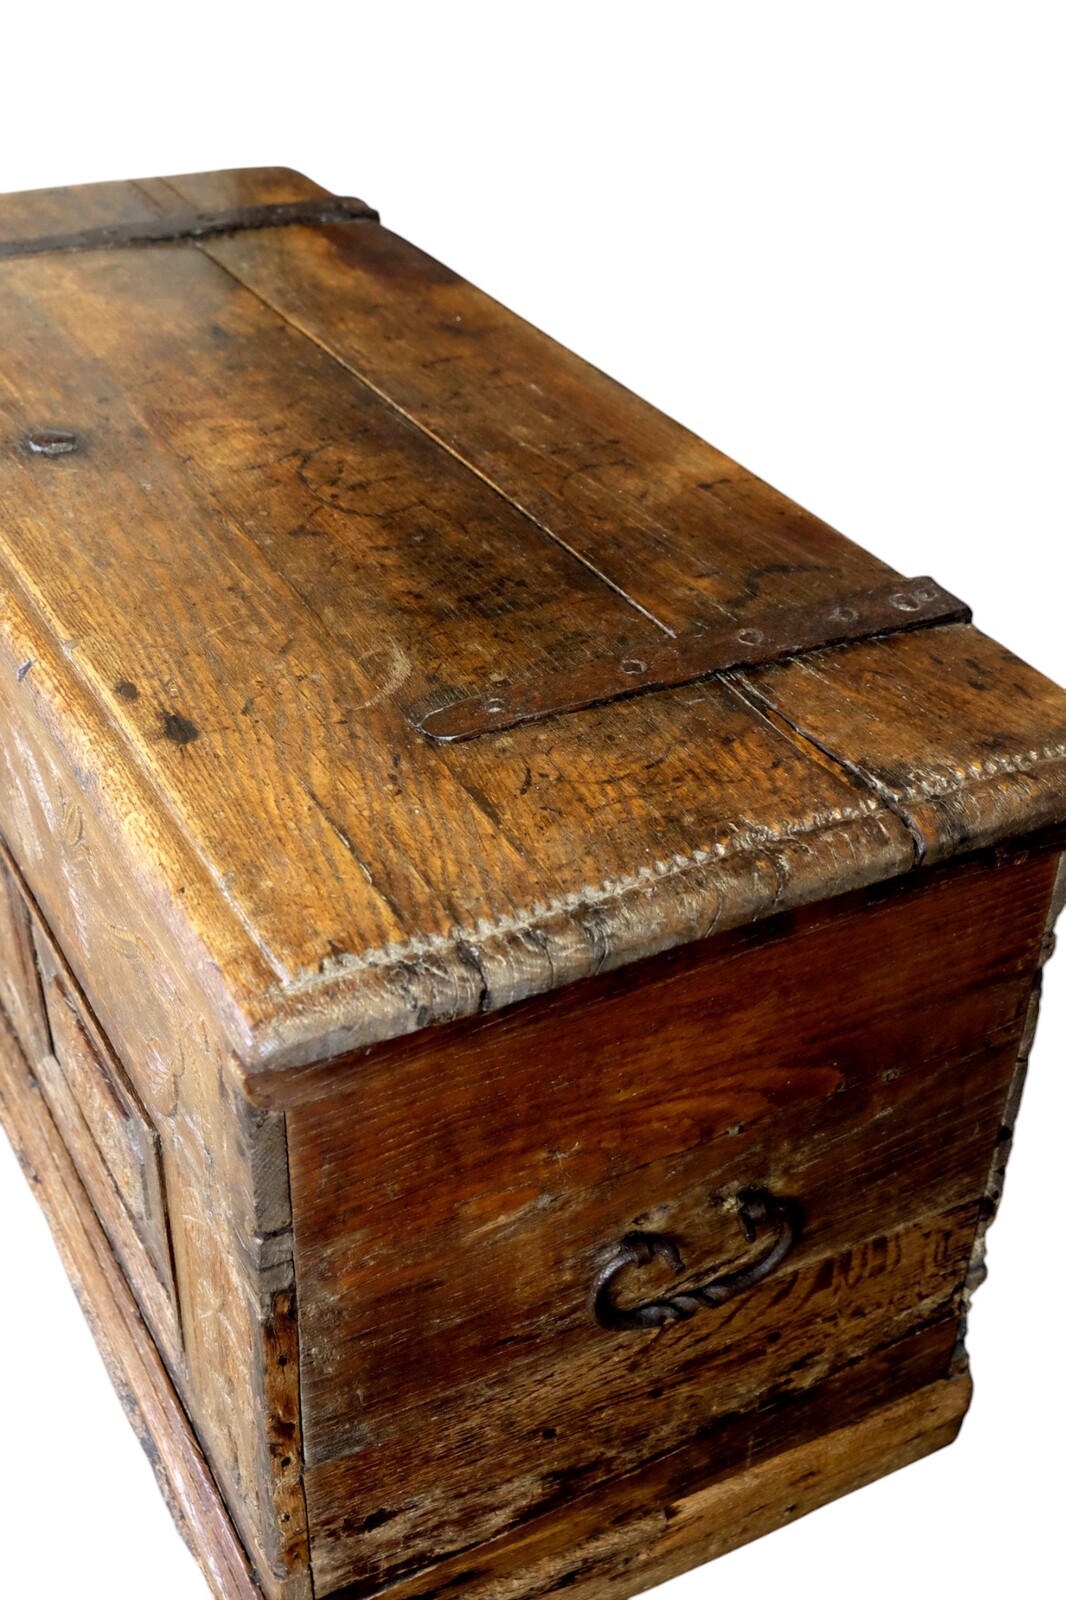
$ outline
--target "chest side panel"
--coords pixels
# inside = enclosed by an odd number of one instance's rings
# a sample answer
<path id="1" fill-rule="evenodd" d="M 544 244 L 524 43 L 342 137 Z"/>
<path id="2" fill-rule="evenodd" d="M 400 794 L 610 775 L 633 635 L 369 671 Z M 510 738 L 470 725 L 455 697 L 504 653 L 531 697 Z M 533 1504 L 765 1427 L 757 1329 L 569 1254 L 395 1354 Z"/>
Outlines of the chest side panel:
<path id="1" fill-rule="evenodd" d="M 33 1066 L 51 1113 L 156 1340 L 171 1366 L 177 1368 L 183 1359 L 160 1137 L 151 1117 L 109 1045 L 91 1019 L 85 1001 L 40 922 L 34 932 L 52 1046 Z"/>
<path id="2" fill-rule="evenodd" d="M 801 1396 L 889 1347 L 921 1384 L 946 1375 L 983 1195 L 1015 1066 L 1051 895 L 1054 860 L 1040 856 L 1011 865 L 953 868 L 904 893 L 859 898 L 775 925 L 765 937 L 703 947 L 464 1029 L 431 1031 L 415 1044 L 365 1056 L 288 1111 L 301 1330 L 307 1486 L 316 1578 L 324 1589 L 418 1570 L 711 1432 L 728 1452 L 729 1418 Z M 622 1297 L 665 1294 L 749 1259 L 737 1226 L 737 1198 L 751 1184 L 798 1201 L 806 1217 L 799 1243 L 774 1275 L 728 1305 L 658 1331 L 604 1331 L 590 1314 L 590 1290 L 612 1248 L 636 1230 L 675 1240 L 687 1270 L 680 1279 L 651 1267 L 622 1281 Z"/>
<path id="3" fill-rule="evenodd" d="M 268 1583 L 272 1576 L 298 1600 L 306 1557 L 298 1465 L 293 1373 L 271 1366 L 271 1351 L 292 1336 L 292 1278 L 288 1196 L 279 1116 L 253 1111 L 229 1085 L 228 1050 L 201 985 L 199 963 L 172 941 L 165 918 L 151 916 L 153 868 L 102 802 L 96 766 L 100 746 L 90 704 L 77 715 L 66 695 L 51 705 L 45 692 L 47 648 L 5 597 L 0 643 L 7 660 L 33 658 L 39 684 L 28 692 L 13 670 L 0 671 L 4 734 L 0 741 L 0 828 L 29 894 L 76 981 L 56 1011 L 58 1057 L 47 1058 L 45 1092 L 144 1306 L 242 1536 Z M 107 1039 L 147 1116 L 138 1129 L 97 1073 L 101 1061 L 81 1052 L 104 1017 Z M 288 1419 L 291 1452 L 270 1453 L 265 1389 L 279 1418 Z M 123 1141 L 140 1131 L 145 1139 L 127 1159 Z M 171 1247 L 176 1307 L 165 1285 Z M 79 993 L 87 997 L 91 1011 L 67 1004 Z M 187 864 L 191 892 L 196 870 Z M 147 1245 L 151 1265 L 138 1253 Z"/>

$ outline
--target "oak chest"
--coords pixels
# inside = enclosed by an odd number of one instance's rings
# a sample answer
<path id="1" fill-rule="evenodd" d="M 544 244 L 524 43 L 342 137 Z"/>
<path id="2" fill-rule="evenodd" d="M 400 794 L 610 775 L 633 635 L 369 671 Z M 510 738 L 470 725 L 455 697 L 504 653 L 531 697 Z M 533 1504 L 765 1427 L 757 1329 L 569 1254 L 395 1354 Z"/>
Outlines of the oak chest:
<path id="1" fill-rule="evenodd" d="M 1002 1177 L 1057 906 L 1066 811 L 1066 695 L 972 627 L 965 607 L 931 579 L 902 577 L 379 225 L 374 212 L 280 169 L 16 194 L 0 201 L 0 1107 L 176 1516 L 221 1600 L 634 1593 L 952 1440 L 970 1397 L 963 1327 Z"/>

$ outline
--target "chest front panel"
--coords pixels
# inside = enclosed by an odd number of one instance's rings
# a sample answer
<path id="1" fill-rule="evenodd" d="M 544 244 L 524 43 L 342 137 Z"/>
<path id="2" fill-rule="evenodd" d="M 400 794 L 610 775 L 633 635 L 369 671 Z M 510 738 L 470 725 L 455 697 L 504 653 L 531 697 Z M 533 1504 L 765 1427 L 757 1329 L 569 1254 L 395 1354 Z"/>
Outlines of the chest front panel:
<path id="1" fill-rule="evenodd" d="M 710 1433 L 727 1453 L 736 1416 L 815 1393 L 821 1383 L 892 1348 L 896 1366 L 919 1365 L 918 1383 L 945 1375 L 956 1338 L 960 1298 L 1019 1048 L 1051 892 L 1054 858 L 1041 855 L 1021 864 L 948 870 L 907 892 L 853 899 L 721 947 L 709 944 L 473 1026 L 439 1030 L 352 1063 L 332 1092 L 289 1110 L 289 1136 L 301 1326 L 307 1484 L 316 1580 L 323 1590 L 398 1577 L 487 1539 Z M 787 1256 L 761 1281 L 721 1306 L 658 1328 L 603 1328 L 593 1313 L 594 1286 L 616 1249 L 635 1234 L 671 1241 L 684 1268 L 660 1258 L 618 1272 L 609 1299 L 621 1310 L 673 1295 L 761 1259 L 767 1240 L 745 1243 L 740 1205 L 752 1186 L 796 1206 L 803 1224 Z"/>

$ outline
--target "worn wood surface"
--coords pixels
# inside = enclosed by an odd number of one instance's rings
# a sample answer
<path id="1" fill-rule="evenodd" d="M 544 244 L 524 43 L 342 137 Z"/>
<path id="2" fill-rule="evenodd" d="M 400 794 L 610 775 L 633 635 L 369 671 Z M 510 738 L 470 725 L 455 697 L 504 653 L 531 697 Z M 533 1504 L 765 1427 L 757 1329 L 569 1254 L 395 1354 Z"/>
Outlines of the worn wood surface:
<path id="1" fill-rule="evenodd" d="M 52 1116 L 131 1285 L 155 1339 L 172 1366 L 180 1362 L 182 1346 L 159 1137 L 131 1085 L 88 1024 L 62 972 L 54 969 L 45 977 L 53 1050 L 36 1058 L 33 1068 Z"/>
<path id="2" fill-rule="evenodd" d="M 828 693 L 801 664 L 748 675 L 759 693 L 779 683 L 783 717 L 755 704 L 743 681 L 718 681 L 499 737 L 478 749 L 434 751 L 410 723 L 432 707 L 504 679 L 560 668 L 728 615 L 741 619 L 883 578 L 882 564 L 379 226 L 361 222 L 326 228 L 277 228 L 155 249 L 47 256 L 0 265 L 6 373 L 0 491 L 0 560 L 60 655 L 61 694 L 76 687 L 95 704 L 108 759 L 99 794 L 162 889 L 176 941 L 196 952 L 231 1041 L 248 1066 L 315 1057 L 513 1000 L 706 933 L 911 869 L 913 863 L 1031 829 L 1066 813 L 1066 712 L 1060 693 L 967 628 L 827 654 Z M 231 206 L 312 199 L 323 191 L 292 174 L 251 172 L 113 186 L 84 195 L 83 226 Z M 2 202 L 0 232 L 34 234 L 72 222 L 77 200 L 52 193 Z M 44 425 L 80 430 L 83 448 L 55 461 L 26 454 L 24 435 Z M 851 697 L 859 689 L 890 744 L 869 749 Z M 54 693 L 35 663 L 21 683 L 28 699 Z M 897 722 L 911 747 L 904 766 L 891 754 Z M 131 763 L 147 809 L 131 807 Z M 11 671 L 38 655 L 28 639 Z"/>
<path id="3" fill-rule="evenodd" d="M 263 1600 L 199 1443 L 66 1148 L 5 1017 L 0 1012 L 0 1118 L 25 1173 L 47 1217 L 68 1274 L 132 1426 L 145 1449 L 177 1525 L 199 1561 L 217 1600 Z"/>
<path id="4" fill-rule="evenodd" d="M 753 1461 L 739 1471 L 719 1471 L 709 1450 L 695 1463 L 668 1458 L 651 1474 L 625 1480 L 576 1503 L 565 1516 L 550 1518 L 497 1540 L 473 1559 L 468 1555 L 452 1558 L 434 1572 L 430 1590 L 424 1575 L 400 1582 L 388 1591 L 393 1600 L 424 1600 L 425 1594 L 458 1590 L 476 1600 L 513 1600 L 562 1592 L 596 1600 L 637 1594 L 790 1522 L 828 1502 L 954 1442 L 972 1396 L 967 1375 L 936 1382 L 843 1426 L 829 1413 L 820 1418 L 825 1430 L 790 1448 Z M 361 1600 L 367 1591 L 357 1584 L 337 1593 L 336 1600 Z"/>
<path id="5" fill-rule="evenodd" d="M 50 1052 L 51 1042 L 42 989 L 35 958 L 31 923 L 28 909 L 4 861 L 0 855 L 0 1003 L 28 1058 L 34 1060 Z"/>
<path id="6" fill-rule="evenodd" d="M 433 1564 L 442 1550 L 468 1549 L 604 1481 L 627 1474 L 773 1394 L 798 1394 L 932 1321 L 957 1321 L 989 1172 L 1022 1039 L 1058 863 L 1052 853 L 955 868 L 903 893 L 872 892 L 779 922 L 768 936 L 713 943 L 524 1008 L 336 1063 L 287 1112 L 302 1342 L 304 1433 L 315 1580 L 322 1589 L 384 1581 Z M 680 1244 L 691 1283 L 748 1256 L 729 1202 L 750 1183 L 801 1202 L 807 1219 L 800 1243 L 771 1279 L 725 1307 L 659 1332 L 603 1333 L 589 1317 L 589 1293 L 605 1250 L 636 1228 L 666 1234 Z M 665 1268 L 631 1280 L 629 1294 L 665 1292 L 673 1281 Z"/>
<path id="7" fill-rule="evenodd" d="M 188 838 L 208 860 L 219 890 L 197 913 L 216 969 L 260 1008 L 281 987 L 332 1022 L 319 981 L 358 965 L 371 992 L 383 984 L 407 1012 L 406 1028 L 436 1009 L 431 990 L 452 969 L 453 1010 L 475 1009 L 486 984 L 455 952 L 460 933 L 476 940 L 478 920 L 508 927 L 509 994 L 517 999 L 548 958 L 524 923 L 568 881 L 594 919 L 604 871 L 626 880 L 643 856 L 630 819 L 643 811 L 668 855 L 684 851 L 687 828 L 650 815 L 637 778 L 646 768 L 705 824 L 699 836 L 724 843 L 747 819 L 737 808 L 749 769 L 771 773 L 763 812 L 767 826 L 800 812 L 803 838 L 841 824 L 848 835 L 806 851 L 801 862 L 853 859 L 855 828 L 869 837 L 862 858 L 890 871 L 907 846 L 847 782 L 811 765 L 722 685 L 678 717 L 658 703 L 616 710 L 610 760 L 574 748 L 557 772 L 572 804 L 601 822 L 595 833 L 545 827 L 526 760 L 467 754 L 474 794 L 390 702 L 398 687 L 411 694 L 411 652 L 421 655 L 420 682 L 467 661 L 473 673 L 558 664 L 603 647 L 634 648 L 650 624 L 537 533 L 480 483 L 192 249 L 157 254 L 3 264 L 0 296 L 21 271 L 36 295 L 44 266 L 55 279 L 47 316 L 69 301 L 71 320 L 53 336 L 52 359 L 42 368 L 38 342 L 48 334 L 25 293 L 12 308 L 20 429 L 61 400 L 34 394 L 72 362 L 76 369 L 63 410 L 104 388 L 107 407 L 84 454 L 45 464 L 47 484 L 16 454 L 21 560 L 41 604 L 62 604 L 61 633 L 80 642 L 69 658 L 127 737 Z M 340 434 L 373 475 L 363 516 L 341 506 L 316 538 L 298 531 L 332 491 L 323 441 Z M 779 886 L 772 869 L 754 864 L 742 843 L 731 892 L 750 901 L 752 878 L 768 906 Z M 37 562 L 42 537 L 57 538 L 33 513 L 82 531 L 54 566 Z M 113 499 L 118 441 L 134 474 L 94 539 L 92 506 Z M 196 375 L 196 392 L 178 401 L 171 376 L 175 365 Z M 254 929 L 257 961 L 243 964 L 231 936 Z M 284 396 L 279 435 L 264 442 L 260 420 Z M 106 615 L 114 594 L 138 626 L 119 630 Z M 595 958 L 564 912 L 559 936 Z M 512 795 L 519 811 L 505 829 L 497 807 Z M 692 899 L 703 929 L 720 908 Z M 172 529 L 181 526 L 184 547 L 175 573 Z M 241 426 L 234 406 L 243 393 L 252 424 Z M 377 1002 L 368 993 L 355 1014 L 372 1019 Z M 80 353 L 95 336 L 106 343 L 89 362 Z M 648 921 L 640 904 L 631 916 L 635 938 Z M 35 665 L 21 687 L 42 693 Z M 245 826 L 252 792 L 258 828 Z M 215 954 L 219 918 L 228 948 Z"/>
<path id="8" fill-rule="evenodd" d="M 226 1073 L 226 1054 L 192 967 L 168 950 L 165 929 L 142 920 L 125 887 L 135 867 L 89 802 L 93 722 L 86 718 L 84 765 L 71 765 L 44 722 L 31 723 L 13 746 L 0 740 L 8 836 L 21 861 L 37 868 L 44 888 L 48 927 L 59 934 L 71 967 L 67 993 L 93 995 L 93 1010 L 81 1007 L 75 1023 L 98 1040 L 97 1015 L 108 1017 L 109 1042 L 159 1134 L 177 1293 L 174 1309 L 150 1272 L 138 1278 L 140 1241 L 124 1206 L 106 1201 L 113 1188 L 93 1139 L 79 1136 L 79 1116 L 48 1039 L 33 1064 L 51 1089 L 56 1108 L 67 1107 L 66 1133 L 105 1214 L 116 1251 L 129 1267 L 177 1387 L 270 1600 L 308 1600 L 306 1525 L 299 1472 L 298 1363 L 276 1360 L 295 1340 L 287 1167 L 280 1113 L 255 1110 L 234 1092 Z M 167 1335 L 172 1321 L 180 1321 L 180 1348 Z M 273 1449 L 285 1427 L 290 1449 Z M 0 702 L 11 681 L 0 672 Z M 256 1401 L 266 1391 L 271 1407 Z"/>
<path id="9" fill-rule="evenodd" d="M 224 1600 L 285 1600 L 462 1583 L 489 1593 L 631 1592 L 948 1439 L 968 1394 L 956 1341 L 1013 1127 L 1066 799 L 1066 695 L 967 625 L 828 650 L 445 748 L 418 731 L 423 716 L 470 694 L 654 647 L 679 632 L 762 619 L 892 577 L 886 566 L 373 221 L 242 229 L 159 244 L 18 254 L 17 241 L 110 228 L 165 233 L 184 217 L 317 200 L 326 190 L 273 168 L 0 197 L 0 529 L 0 999 L 36 1077 L 11 1048 L 4 1094 L 24 1149 L 52 1151 L 71 1220 L 67 1252 L 114 1337 L 113 1367 L 137 1393 Z M 801 1243 L 775 1275 L 726 1307 L 650 1336 L 604 1332 L 591 1318 L 587 1292 L 605 1252 L 635 1225 L 677 1235 L 692 1277 L 739 1264 L 737 1194 L 755 1181 L 804 1203 Z M 53 456 L 29 441 L 58 429 L 75 447 Z"/>
<path id="10" fill-rule="evenodd" d="M 1045 968 L 1056 949 L 1056 927 L 1066 903 L 1066 853 L 1060 856 L 1045 930 L 1014 1070 L 1001 1119 L 1002 1124 L 988 1173 L 979 1223 L 964 1296 L 963 1341 L 972 1298 L 987 1276 L 985 1261 L 987 1233 L 995 1219 L 1003 1196 L 1006 1174 L 1029 1066 L 1029 1059 L 1038 1023 Z"/>
<path id="11" fill-rule="evenodd" d="M 572 1588 L 578 1575 L 588 1594 L 632 1594 L 737 1545 L 952 1440 L 969 1401 L 969 1379 L 931 1383 L 897 1401 L 893 1392 L 943 1361 L 943 1341 L 935 1327 L 905 1350 L 890 1349 L 887 1361 L 819 1397 L 827 1410 L 789 1424 L 792 1445 L 783 1451 L 766 1416 L 748 1420 L 747 1471 L 724 1475 L 715 1468 L 712 1443 L 658 1464 L 652 1478 L 629 1479 L 574 1504 L 564 1517 L 549 1518 L 485 1548 L 472 1569 L 468 1557 L 444 1564 L 436 1575 L 442 1587 L 458 1579 L 475 1600 Z M 6 1020 L 0 1014 L 0 1112 L 6 1131 L 45 1211 L 109 1371 L 182 1533 L 196 1555 L 217 1600 L 258 1600 L 261 1595 L 192 1430 L 94 1215 Z M 872 1388 L 893 1402 L 871 1413 L 862 1404 Z M 396 1600 L 409 1600 L 424 1587 L 420 1579 L 395 1588 Z"/>

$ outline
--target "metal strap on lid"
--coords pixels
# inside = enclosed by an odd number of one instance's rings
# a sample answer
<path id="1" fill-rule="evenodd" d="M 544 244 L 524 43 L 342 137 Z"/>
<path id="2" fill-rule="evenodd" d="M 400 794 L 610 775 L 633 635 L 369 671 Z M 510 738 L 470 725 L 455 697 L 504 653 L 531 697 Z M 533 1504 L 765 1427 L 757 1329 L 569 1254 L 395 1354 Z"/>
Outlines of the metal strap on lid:
<path id="1" fill-rule="evenodd" d="M 309 200 L 231 208 L 210 212 L 189 209 L 150 219 L 93 228 L 79 232 L 0 242 L 0 259 L 29 257 L 42 254 L 144 247 L 161 244 L 189 242 L 223 234 L 291 226 L 325 226 L 358 221 L 379 222 L 379 214 L 359 199 L 327 195 Z"/>
<path id="2" fill-rule="evenodd" d="M 759 666 L 837 645 L 849 644 L 941 624 L 970 622 L 971 610 L 929 576 L 906 580 L 896 578 L 880 586 L 812 604 L 774 611 L 751 622 L 734 620 L 652 645 L 637 655 L 596 660 L 566 671 L 467 698 L 432 712 L 421 723 L 422 732 L 439 741 L 455 743 L 632 696 L 692 683 L 732 669 Z"/>

